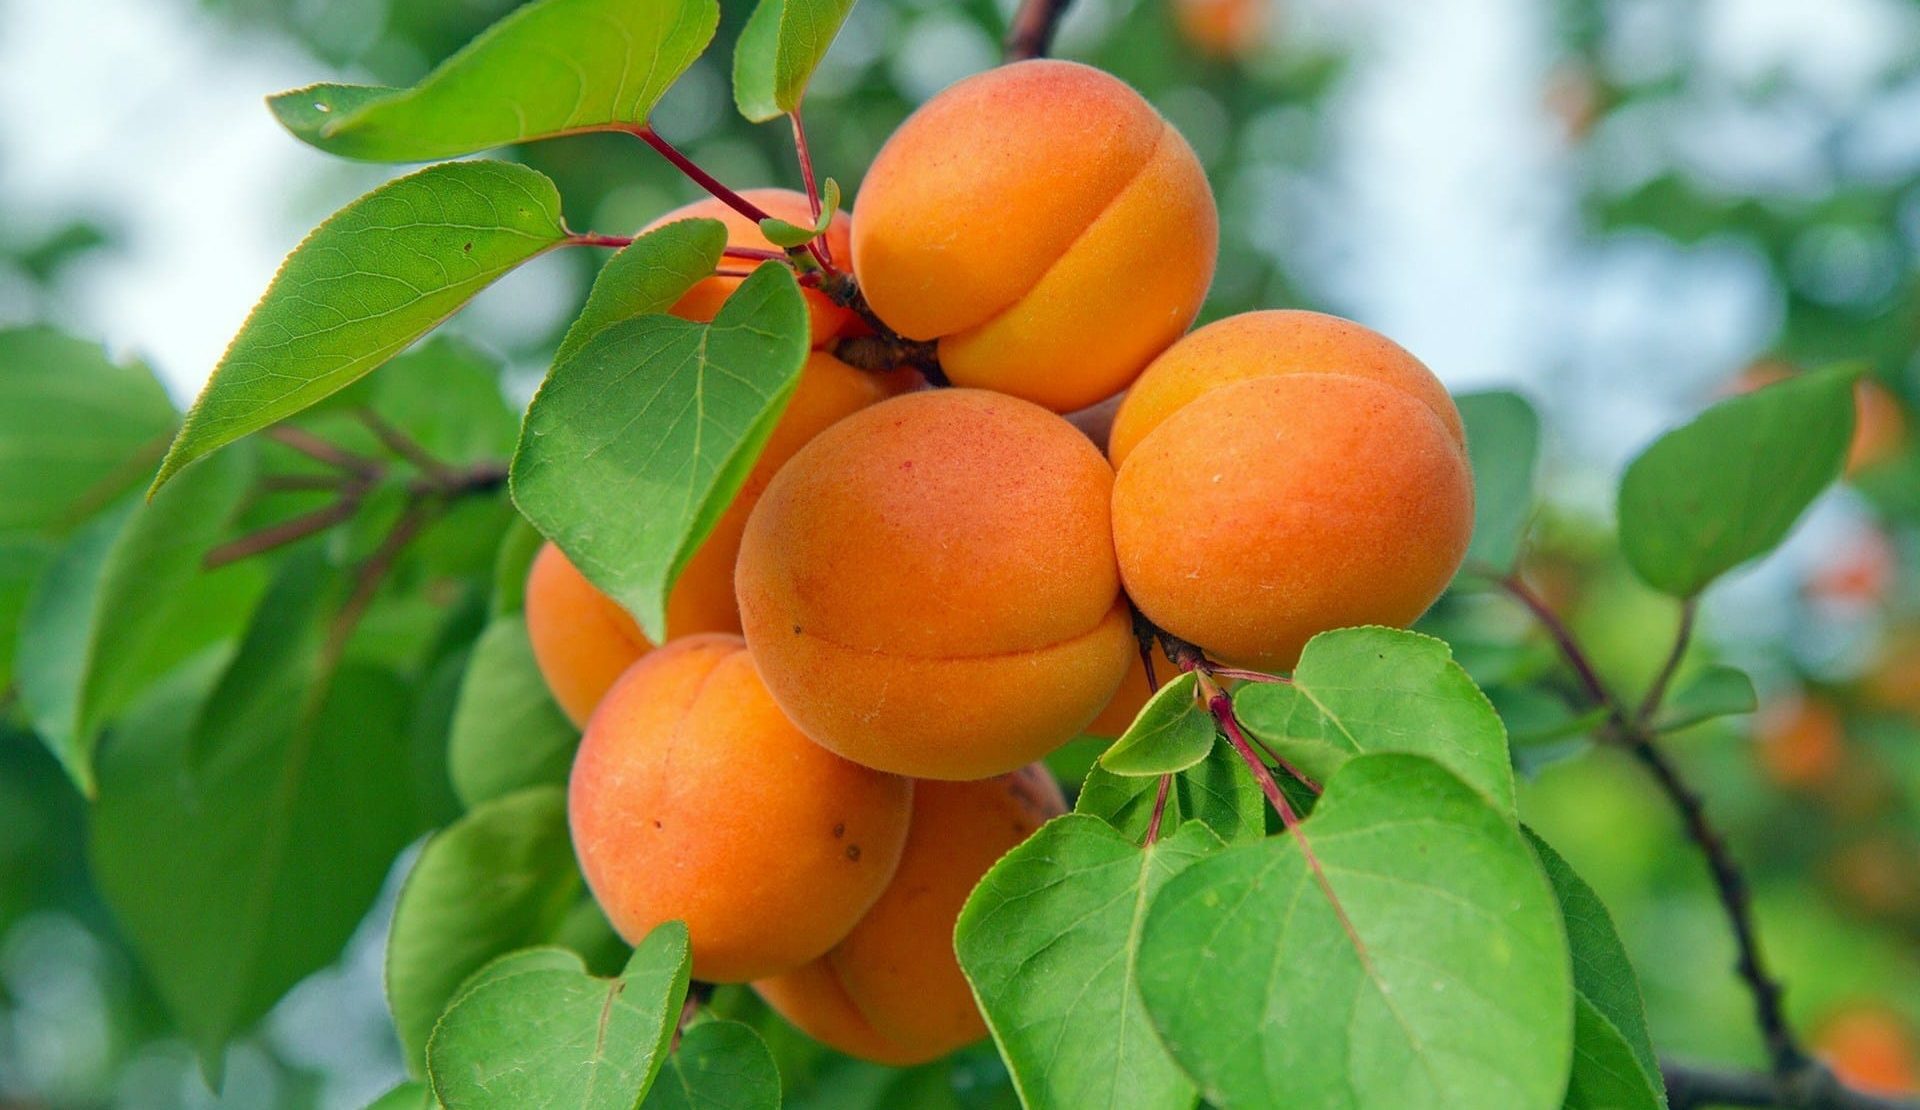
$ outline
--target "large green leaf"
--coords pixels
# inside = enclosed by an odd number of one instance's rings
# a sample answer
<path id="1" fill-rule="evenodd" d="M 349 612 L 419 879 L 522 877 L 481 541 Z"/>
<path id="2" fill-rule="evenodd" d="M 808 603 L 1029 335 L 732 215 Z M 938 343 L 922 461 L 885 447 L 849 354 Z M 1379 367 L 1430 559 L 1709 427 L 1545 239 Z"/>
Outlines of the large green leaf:
<path id="1" fill-rule="evenodd" d="M 260 1017 L 298 980 L 332 962 L 370 907 L 397 852 L 416 834 L 415 811 L 407 776 L 406 687 L 390 672 L 357 663 L 327 669 L 321 598 L 333 592 L 329 577 L 310 559 L 289 563 L 213 691 L 169 681 L 116 728 L 102 752 L 100 797 L 91 815 L 93 873 L 179 1026 L 206 1059 L 217 1062 L 225 1043 Z"/>
<path id="2" fill-rule="evenodd" d="M 1116 774 L 1130 776 L 1152 776 L 1185 770 L 1203 761 L 1213 748 L 1217 729 L 1212 717 L 1196 698 L 1197 675 L 1189 671 L 1176 676 L 1153 693 L 1133 722 L 1099 758 L 1099 765 Z"/>
<path id="3" fill-rule="evenodd" d="M 0 534 L 18 531 L 62 535 L 146 480 L 179 418 L 159 381 L 144 366 L 116 364 L 98 347 L 44 327 L 0 330 Z"/>
<path id="4" fill-rule="evenodd" d="M 641 1110 L 777 1110 L 781 1105 L 781 1078 L 772 1055 L 762 1038 L 748 1025 L 735 1021 L 709 1020 L 690 1025 L 645 1099 Z"/>
<path id="5" fill-rule="evenodd" d="M 1618 510 L 1621 543 L 1630 566 L 1650 586 L 1676 597 L 1692 597 L 1723 573 L 1777 546 L 1815 497 L 1841 473 L 1854 427 L 1853 376 L 1840 371 L 1804 375 L 1716 404 L 1690 423 L 1663 435 L 1627 467 L 1620 486 Z"/>
<path id="6" fill-rule="evenodd" d="M 409 89 L 324 84 L 288 91 L 268 99 L 275 116 L 298 138 L 333 154 L 371 161 L 430 161 L 561 134 L 644 123 L 662 94 L 706 48 L 718 21 L 716 0 L 536 0 L 498 22 Z"/>
<path id="7" fill-rule="evenodd" d="M 1230 744 L 1218 743 L 1203 761 L 1175 775 L 1160 825 L 1163 833 L 1170 833 L 1186 821 L 1200 822 L 1228 843 L 1265 835 L 1265 800 L 1259 787 Z M 1075 811 L 1104 820 L 1135 844 L 1144 841 L 1158 787 L 1158 778 L 1117 775 L 1096 765 L 1089 770 L 1075 803 Z"/>
<path id="8" fill-rule="evenodd" d="M 1223 845 L 1205 826 L 1192 822 L 1144 850 L 1098 819 L 1072 813 L 1052 821 L 996 864 L 971 894 L 955 928 L 956 951 L 1026 1108 L 1098 1106 L 1192 1107 L 1196 1090 L 1156 1041 L 1133 983 L 1133 958 L 1148 901 L 1170 878 Z"/>
<path id="9" fill-rule="evenodd" d="M 1353 757 L 1331 780 L 1305 828 L 1327 885 L 1317 881 L 1295 835 L 1231 847 L 1194 864 L 1164 885 L 1147 912 L 1135 965 L 1140 991 L 1161 1040 L 1211 1101 L 1224 1107 L 1290 1105 L 1341 1108 L 1548 1110 L 1562 1100 L 1572 1055 L 1573 994 L 1567 944 L 1552 890 L 1519 829 L 1480 794 L 1430 759 L 1400 753 Z"/>
<path id="10" fill-rule="evenodd" d="M 808 82 L 852 8 L 854 0 L 760 0 L 736 43 L 733 74 L 734 96 L 739 111 L 751 121 L 762 122 L 798 109 Z"/>
<path id="11" fill-rule="evenodd" d="M 526 167 L 500 162 L 461 162 L 435 166 L 388 183 L 352 203 L 325 221 L 289 256 L 213 372 L 153 481 L 156 489 L 189 461 L 307 408 L 364 376 L 432 329 L 502 274 L 565 241 L 558 193 L 551 180 Z"/>
<path id="12" fill-rule="evenodd" d="M 1290 683 L 1249 683 L 1235 694 L 1235 707 L 1245 727 L 1312 778 L 1325 782 L 1352 756 L 1369 752 L 1406 752 L 1432 757 L 1483 793 L 1506 815 L 1514 812 L 1514 791 L 1505 728 L 1490 702 L 1456 661 L 1445 641 L 1398 629 L 1363 627 L 1322 633 L 1308 642 Z"/>
<path id="13" fill-rule="evenodd" d="M 33 725 L 82 792 L 94 793 L 93 753 L 101 727 L 152 680 L 209 643 L 238 633 L 261 583 L 258 569 L 245 564 L 203 574 L 200 563 L 240 506 L 254 473 L 251 458 L 234 452 L 197 465 L 143 506 L 128 502 L 92 521 L 74 537 L 33 591 L 19 629 L 18 678 L 20 693 Z"/>
<path id="14" fill-rule="evenodd" d="M 449 769 L 456 794 L 468 808 L 525 786 L 565 783 L 579 734 L 552 699 L 534 659 L 524 618 L 516 614 L 494 619 L 479 639 L 468 663 L 455 709 L 448 750 Z"/>
<path id="15" fill-rule="evenodd" d="M 1497 577 L 1511 572 L 1517 562 L 1532 508 L 1540 428 L 1538 415 L 1522 396 L 1505 390 L 1462 395 L 1456 400 L 1465 428 L 1475 487 L 1475 521 L 1472 539 L 1463 566 L 1463 572 Z"/>
<path id="16" fill-rule="evenodd" d="M 395 909 L 386 952 L 386 990 L 402 1049 L 413 1072 L 424 1075 L 426 1045 L 435 1023 L 461 983 L 495 957 L 550 938 L 571 907 L 581 885 L 567 831 L 565 792 L 557 787 L 538 787 L 489 801 L 430 839 L 406 880 Z"/>
<path id="17" fill-rule="evenodd" d="M 1568 1110 L 1657 1110 L 1664 1105 L 1662 1078 L 1652 1044 L 1637 978 L 1604 904 L 1562 857 L 1530 830 L 1524 830 L 1558 898 L 1570 947 L 1576 996 L 1575 1055 L 1566 1100 Z"/>
<path id="18" fill-rule="evenodd" d="M 739 286 L 709 325 L 662 315 L 643 316 L 603 326 L 553 369 L 528 411 L 513 466 L 512 490 L 521 511 L 562 548 L 585 576 L 631 611 L 654 642 L 665 640 L 665 601 L 672 584 L 744 481 L 798 381 L 809 350 L 808 316 L 797 282 L 787 267 L 762 266 Z"/>
<path id="19" fill-rule="evenodd" d="M 553 949 L 537 960 L 511 956 L 482 971 L 462 990 L 434 1030 L 426 1051 L 432 1089 L 448 1110 L 511 1110 L 531 1106 L 563 1106 L 585 1110 L 632 1110 L 651 1085 L 666 1056 L 688 985 L 690 959 L 685 925 L 669 921 L 642 939 L 619 979 L 592 978 L 575 956 L 567 967 Z"/>

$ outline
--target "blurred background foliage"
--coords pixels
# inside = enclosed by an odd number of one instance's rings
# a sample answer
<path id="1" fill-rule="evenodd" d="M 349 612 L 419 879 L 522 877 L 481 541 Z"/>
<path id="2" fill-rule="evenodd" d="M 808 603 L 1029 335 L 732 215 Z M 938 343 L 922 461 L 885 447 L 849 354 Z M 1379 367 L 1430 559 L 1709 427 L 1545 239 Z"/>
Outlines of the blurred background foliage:
<path id="1" fill-rule="evenodd" d="M 1526 572 L 1627 688 L 1652 677 L 1676 614 L 1629 575 L 1611 539 L 1609 493 L 1622 463 L 1655 432 L 1724 392 L 1835 360 L 1866 363 L 1856 470 L 1780 553 L 1709 595 L 1698 657 L 1748 668 L 1763 695 L 1759 714 L 1700 726 L 1672 740 L 1754 879 L 1764 944 L 1787 983 L 1791 1016 L 1858 1083 L 1920 1086 L 1920 458 L 1907 431 L 1920 383 L 1920 4 L 1909 0 L 1078 0 L 1055 48 L 1132 81 L 1183 129 L 1207 165 L 1222 207 L 1222 258 L 1207 317 L 1291 304 L 1351 314 L 1401 340 L 1457 387 L 1514 386 L 1546 415 L 1546 494 Z M 325 162 L 271 131 L 256 97 L 315 79 L 407 84 L 512 6 L 512 0 L 111 0 L 84 16 L 24 0 L 0 0 L 0 325 L 47 323 L 99 338 L 134 368 L 147 356 L 177 403 L 189 398 L 274 264 L 302 231 L 386 172 Z M 224 1094 L 210 1093 L 91 885 L 85 807 L 10 702 L 0 720 L 0 1106 L 355 1106 L 387 1087 L 401 1067 L 380 995 L 379 956 L 389 889 L 335 967 L 307 979 L 230 1059 Z M 1527 776 L 1522 809 L 1608 901 L 1640 969 L 1656 1043 L 1677 1055 L 1751 1064 L 1760 1057 L 1725 926 L 1670 811 L 1625 757 L 1566 734 L 1556 659 L 1510 601 L 1458 595 L 1429 617 L 1507 714 Z M 937 88 L 995 62 L 1009 4 L 987 0 L 863 0 L 814 82 L 807 113 L 817 162 L 850 187 L 893 125 Z M 421 763 L 420 830 L 451 812 L 434 766 L 462 656 L 483 615 L 504 508 L 490 501 L 442 518 L 360 636 L 408 682 Z M 510 447 L 513 412 L 486 387 L 497 355 L 506 397 L 524 401 L 600 257 L 565 251 L 501 284 L 452 326 L 460 342 L 427 349 L 421 374 L 480 376 L 438 446 L 454 459 Z M 658 128 L 731 185 L 794 182 L 787 134 L 733 116 L 724 63 L 748 5 L 727 2 L 718 45 L 662 104 Z M 686 181 L 621 137 L 589 135 L 517 152 L 560 184 L 574 226 L 624 233 L 695 197 Z M 990 1051 L 902 1075 L 828 1058 L 767 1022 L 777 1053 L 816 1077 L 796 1093 L 801 1106 L 1004 1106 L 1012 1099 Z M 0 690 L 25 589 L 79 518 L 14 519 L 0 511 Z M 412 429 L 437 397 L 398 369 L 375 379 Z M 720 1007 L 759 1021 L 747 996 L 726 993 Z M 380 530 L 371 524 L 339 539 L 364 547 Z M 244 112 L 262 125 L 215 134 Z"/>

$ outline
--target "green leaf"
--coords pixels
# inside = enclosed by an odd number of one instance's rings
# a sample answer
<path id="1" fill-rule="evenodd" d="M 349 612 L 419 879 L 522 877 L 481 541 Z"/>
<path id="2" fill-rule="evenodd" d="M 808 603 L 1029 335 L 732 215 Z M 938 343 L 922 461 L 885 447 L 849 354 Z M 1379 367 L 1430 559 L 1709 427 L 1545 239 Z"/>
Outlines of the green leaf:
<path id="1" fill-rule="evenodd" d="M 1454 659 L 1445 641 L 1398 629 L 1364 627 L 1324 632 L 1308 642 L 1290 683 L 1250 683 L 1235 693 L 1235 707 L 1244 726 L 1308 775 L 1324 783 L 1352 756 L 1370 752 L 1406 752 L 1431 757 L 1486 795 L 1505 815 L 1514 813 L 1514 790 L 1505 729 L 1493 706 Z"/>
<path id="2" fill-rule="evenodd" d="M 15 679 L 14 668 L 20 623 L 23 619 L 30 594 L 43 571 L 53 562 L 58 550 L 52 541 L 32 536 L 0 538 L 0 688 L 12 687 Z"/>
<path id="3" fill-rule="evenodd" d="M 21 697 L 35 728 L 83 793 L 94 794 L 93 754 L 101 728 L 153 679 L 206 645 L 237 633 L 260 586 L 259 569 L 242 564 L 203 574 L 200 564 L 237 511 L 255 473 L 249 457 L 233 453 L 193 468 L 145 505 L 129 502 L 89 523 L 71 541 L 31 594 L 19 631 L 18 678 Z"/>
<path id="4" fill-rule="evenodd" d="M 834 179 L 828 178 L 823 185 L 823 202 L 820 214 L 811 226 L 802 226 L 774 217 L 766 217 L 758 222 L 763 236 L 776 246 L 790 250 L 801 247 L 826 233 L 837 210 L 841 199 L 838 185 Z"/>
<path id="5" fill-rule="evenodd" d="M 1217 742 L 1205 760 L 1175 775 L 1162 820 L 1162 830 L 1169 833 L 1188 820 L 1203 824 L 1224 841 L 1231 842 L 1265 836 L 1265 800 L 1259 787 L 1230 745 Z M 1075 804 L 1075 811 L 1102 819 L 1136 844 L 1144 840 L 1158 786 L 1158 778 L 1118 776 L 1096 765 L 1089 770 Z"/>
<path id="6" fill-rule="evenodd" d="M 809 81 L 854 4 L 853 0 L 759 0 L 736 44 L 733 74 L 734 96 L 739 112 L 752 122 L 763 122 L 798 109 Z"/>
<path id="7" fill-rule="evenodd" d="M 1719 717 L 1752 713 L 1758 708 L 1758 697 L 1751 679 L 1745 672 L 1725 664 L 1712 664 L 1704 667 L 1665 700 L 1658 725 L 1661 732 L 1677 731 Z"/>
<path id="8" fill-rule="evenodd" d="M 1191 822 L 1144 850 L 1098 819 L 1072 814 L 1053 820 L 996 864 L 976 887 L 960 916 L 955 933 L 956 951 L 1026 1108 L 1098 1106 L 1192 1107 L 1196 1090 L 1153 1036 L 1133 981 L 1132 964 L 1148 902 L 1164 884 L 1222 845 L 1204 826 Z"/>
<path id="9" fill-rule="evenodd" d="M 1554 895 L 1524 837 L 1484 796 L 1429 759 L 1400 753 L 1353 757 L 1330 782 L 1304 828 L 1340 911 L 1315 879 L 1295 835 L 1236 846 L 1197 862 L 1164 885 L 1147 912 L 1135 966 L 1141 994 L 1161 1039 L 1210 1101 L 1222 1105 L 1537 1110 L 1559 1103 L 1571 1062 L 1573 993 L 1567 947 Z"/>
<path id="10" fill-rule="evenodd" d="M 495 617 L 519 614 L 523 611 L 527 579 L 532 563 L 545 539 L 522 517 L 515 513 L 499 543 L 495 558 L 488 614 Z"/>
<path id="11" fill-rule="evenodd" d="M 145 481 L 179 418 L 163 387 L 146 367 L 114 363 L 99 346 L 41 327 L 0 330 L 0 479 L 0 534 L 16 532 L 61 536 Z"/>
<path id="12" fill-rule="evenodd" d="M 763 265 L 741 284 L 709 325 L 654 314 L 611 324 L 598 331 L 552 371 L 529 409 L 512 469 L 512 494 L 523 513 L 562 548 L 585 576 L 633 613 L 650 640 L 665 641 L 665 599 L 680 572 L 740 488 L 797 383 L 810 343 L 807 310 L 790 269 Z"/>
<path id="13" fill-rule="evenodd" d="M 213 691 L 169 681 L 126 717 L 102 750 L 100 799 L 91 813 L 91 854 L 95 879 L 183 1032 L 207 1060 L 217 1062 L 224 1044 L 259 1018 L 296 982 L 334 960 L 373 902 L 396 854 L 415 834 L 415 810 L 407 777 L 406 687 L 390 672 L 353 662 L 330 672 L 324 664 L 321 597 L 334 585 L 311 559 L 289 562 Z"/>
<path id="14" fill-rule="evenodd" d="M 707 1020 L 689 1027 L 642 1105 L 644 1110 L 776 1110 L 781 1104 L 781 1081 L 773 1056 L 763 1040 L 750 1026 L 735 1021 Z"/>
<path id="15" fill-rule="evenodd" d="M 696 218 L 674 221 L 639 236 L 618 251 L 602 267 L 583 306 L 557 348 L 554 359 L 555 367 L 569 362 L 581 347 L 606 327 L 641 316 L 665 313 L 694 285 L 711 274 L 719 264 L 728 241 L 726 227 L 720 220 Z"/>
<path id="16" fill-rule="evenodd" d="M 1125 776 L 1152 776 L 1185 770 L 1204 760 L 1214 747 L 1216 730 L 1213 718 L 1196 698 L 1197 675 L 1185 671 L 1157 689 L 1127 729 L 1099 759 L 1099 765 L 1112 773 Z"/>
<path id="17" fill-rule="evenodd" d="M 491 800 L 429 839 L 408 877 L 396 905 L 386 951 L 386 990 L 404 1055 L 415 1074 L 424 1074 L 426 1044 L 434 1025 L 463 980 L 499 955 L 549 938 L 568 910 L 581 885 L 568 834 L 564 791 L 556 787 L 539 787 Z"/>
<path id="18" fill-rule="evenodd" d="M 522 166 L 496 162 L 462 162 L 435 166 L 388 183 L 352 203 L 325 221 L 289 256 L 213 372 L 154 479 L 155 490 L 191 460 L 303 410 L 364 376 L 432 329 L 505 272 L 565 241 L 558 193 L 550 179 Z"/>
<path id="19" fill-rule="evenodd" d="M 329 153 L 362 160 L 395 162 L 430 161 L 563 134 L 645 123 L 660 97 L 707 47 L 717 24 L 719 6 L 712 0 L 540 0 L 513 11 L 408 89 L 325 84 L 292 90 L 268 98 L 278 120 L 298 138 Z"/>
<path id="20" fill-rule="evenodd" d="M 1718 576 L 1778 546 L 1813 499 L 1841 473 L 1854 427 L 1853 374 L 1830 371 L 1803 375 L 1719 403 L 1688 424 L 1661 437 L 1627 467 L 1619 489 L 1619 530 L 1624 553 L 1635 572 L 1653 588 L 1681 598 L 1695 596 Z"/>
<path id="21" fill-rule="evenodd" d="M 534 658 L 524 618 L 516 614 L 492 620 L 472 651 L 455 709 L 448 750 L 449 770 L 457 797 L 469 808 L 526 786 L 565 784 L 579 734 L 551 698 Z"/>
<path id="22" fill-rule="evenodd" d="M 1512 571 L 1517 562 L 1532 509 L 1540 430 L 1539 417 L 1522 396 L 1505 390 L 1465 394 L 1456 399 L 1465 430 L 1475 485 L 1475 521 L 1472 539 L 1463 566 L 1463 572 L 1499 577 Z"/>
<path id="23" fill-rule="evenodd" d="M 428 1071 L 434 1092 L 448 1110 L 561 1106 L 592 1110 L 631 1110 L 648 1090 L 662 1064 L 687 990 L 690 960 L 686 927 L 670 921 L 644 937 L 619 979 L 607 980 L 590 977 L 575 956 L 570 967 L 552 966 L 558 957 L 485 969 L 459 995 L 433 1031 L 427 1050 Z"/>
<path id="24" fill-rule="evenodd" d="M 368 1105 L 364 1110 L 436 1110 L 437 1105 L 425 1083 L 413 1081 L 400 1084 L 391 1089 Z"/>
<path id="25" fill-rule="evenodd" d="M 1644 1006 L 1636 976 L 1606 908 L 1595 893 L 1554 850 L 1530 830 L 1524 830 L 1558 899 L 1572 956 L 1573 980 L 1576 993 L 1575 1056 L 1565 1105 L 1572 1110 L 1657 1110 L 1664 1105 L 1662 1079 L 1648 1030 Z"/>

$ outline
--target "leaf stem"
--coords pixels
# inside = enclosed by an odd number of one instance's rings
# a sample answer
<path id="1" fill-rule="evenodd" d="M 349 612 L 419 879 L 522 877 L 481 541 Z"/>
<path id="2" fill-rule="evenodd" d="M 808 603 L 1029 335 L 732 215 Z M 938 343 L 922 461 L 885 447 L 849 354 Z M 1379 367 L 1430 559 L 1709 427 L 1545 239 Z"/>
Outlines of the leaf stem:
<path id="1" fill-rule="evenodd" d="M 1635 724 L 1645 731 L 1662 704 L 1690 643 L 1697 612 L 1697 601 L 1692 597 L 1682 602 L 1679 621 L 1673 645 L 1657 676 L 1646 692 L 1635 717 Z"/>
<path id="2" fill-rule="evenodd" d="M 792 126 L 795 148 L 812 217 L 817 224 L 823 210 L 822 200 L 817 184 L 814 166 L 802 118 L 801 108 L 797 105 L 788 115 Z M 833 264 L 831 248 L 822 235 L 820 241 L 819 259 L 824 267 L 831 269 Z"/>
<path id="3" fill-rule="evenodd" d="M 631 133 L 648 145 L 704 190 L 756 224 L 771 217 L 765 211 L 752 203 L 708 173 L 661 136 L 649 125 L 642 125 L 631 129 Z M 832 269 L 819 247 L 817 239 L 803 248 L 797 248 L 796 252 L 809 254 L 826 269 Z"/>
<path id="4" fill-rule="evenodd" d="M 1150 847 L 1157 841 L 1170 792 L 1173 775 L 1165 772 L 1159 778 L 1154 802 L 1144 840 L 1144 846 Z"/>

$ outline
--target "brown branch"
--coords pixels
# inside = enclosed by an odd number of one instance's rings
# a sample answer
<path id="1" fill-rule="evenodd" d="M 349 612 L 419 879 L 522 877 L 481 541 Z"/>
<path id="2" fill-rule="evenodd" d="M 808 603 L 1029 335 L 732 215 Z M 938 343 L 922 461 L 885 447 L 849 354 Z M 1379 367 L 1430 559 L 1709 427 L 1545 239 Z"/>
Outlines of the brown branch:
<path id="1" fill-rule="evenodd" d="M 344 522 L 353 516 L 362 501 L 364 489 L 345 492 L 340 499 L 326 506 L 291 518 L 216 547 L 209 551 L 202 561 L 203 569 L 210 570 L 293 543 Z"/>
<path id="2" fill-rule="evenodd" d="M 1800 1110 L 1920 1110 L 1920 1100 L 1858 1091 L 1845 1086 L 1824 1065 L 1814 1062 L 1790 1079 L 1760 1071 L 1735 1071 L 1663 1060 L 1661 1068 L 1667 1090 L 1669 1110 L 1703 1110 L 1708 1107 L 1793 1108 Z"/>
<path id="3" fill-rule="evenodd" d="M 378 460 L 349 451 L 303 429 L 289 425 L 275 425 L 264 432 L 268 437 L 302 454 L 340 470 L 366 477 L 378 477 L 384 470 Z"/>
<path id="4" fill-rule="evenodd" d="M 1005 58 L 1011 62 L 1044 57 L 1049 51 L 1054 35 L 1072 0 L 1023 0 L 1011 21 L 1005 43 Z"/>
<path id="5" fill-rule="evenodd" d="M 1703 796 L 1688 783 L 1658 745 L 1658 732 L 1651 724 L 1690 641 L 1694 626 L 1695 607 L 1691 601 L 1685 604 L 1674 643 L 1645 699 L 1632 719 L 1627 717 L 1570 629 L 1546 603 L 1526 587 L 1517 574 L 1502 580 L 1501 585 L 1534 614 L 1582 683 L 1595 707 L 1605 709 L 1610 717 L 1597 736 L 1626 750 L 1648 770 L 1682 821 L 1687 835 L 1706 860 L 1715 894 L 1730 925 L 1737 948 L 1736 970 L 1752 996 L 1756 1022 L 1775 1074 L 1784 1083 L 1807 1071 L 1811 1063 L 1788 1025 L 1781 1005 L 1782 987 L 1764 962 L 1754 921 L 1748 885 L 1725 840 L 1707 816 Z"/>
<path id="6" fill-rule="evenodd" d="M 355 410 L 355 416 L 381 443 L 389 452 L 413 465 L 425 474 L 446 480 L 451 474 L 451 468 L 433 456 L 421 445 L 370 408 L 361 407 Z"/>

